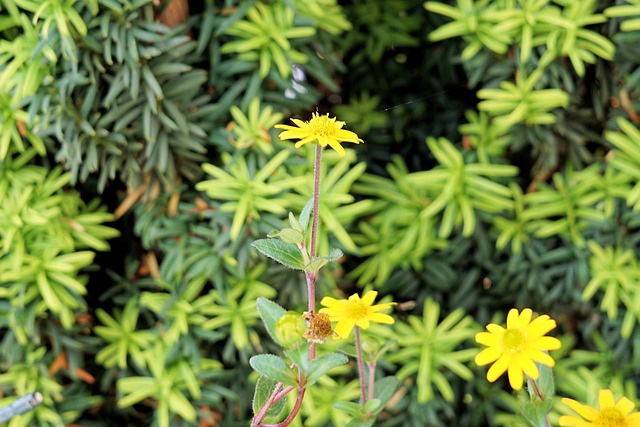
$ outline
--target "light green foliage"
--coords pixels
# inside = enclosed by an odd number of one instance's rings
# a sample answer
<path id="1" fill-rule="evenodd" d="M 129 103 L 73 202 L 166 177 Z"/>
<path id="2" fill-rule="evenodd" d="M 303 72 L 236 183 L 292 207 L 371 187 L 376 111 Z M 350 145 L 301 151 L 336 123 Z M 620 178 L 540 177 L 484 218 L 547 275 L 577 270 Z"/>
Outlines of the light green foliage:
<path id="1" fill-rule="evenodd" d="M 20 156 L 0 162 L 0 231 L 0 273 L 1 297 L 11 302 L 8 316 L 9 324 L 17 340 L 23 345 L 35 334 L 35 322 L 52 314 L 61 321 L 64 328 L 71 329 L 74 323 L 74 313 L 84 309 L 85 279 L 79 275 L 81 270 L 91 264 L 95 253 L 84 249 L 105 250 L 109 248 L 106 240 L 118 235 L 118 231 L 100 224 L 114 218 L 98 206 L 97 201 L 85 204 L 76 192 L 64 191 L 64 187 L 70 180 L 69 174 L 63 174 L 59 168 L 49 171 L 42 167 L 24 165 L 34 154 L 30 151 Z"/>
<path id="2" fill-rule="evenodd" d="M 354 187 L 354 192 L 375 198 L 375 206 L 376 212 L 370 221 L 359 223 L 359 233 L 354 235 L 355 242 L 360 246 L 362 255 L 368 257 L 350 273 L 351 277 L 357 277 L 360 285 L 373 282 L 377 287 L 386 282 L 394 268 L 412 266 L 417 269 L 421 269 L 421 259 L 435 248 L 442 248 L 446 242 L 437 238 L 432 216 L 425 216 L 421 214 L 430 204 L 431 182 L 427 180 L 411 180 L 406 165 L 397 155 L 386 167 L 391 179 L 369 174 L 364 175 Z"/>
<path id="3" fill-rule="evenodd" d="M 554 187 L 541 184 L 538 191 L 527 194 L 525 198 L 528 208 L 522 215 L 524 221 L 532 221 L 531 227 L 537 237 L 562 236 L 569 237 L 578 248 L 585 246 L 585 240 L 582 232 L 592 222 L 601 223 L 607 220 L 602 209 L 598 209 L 598 203 L 605 200 L 606 194 L 598 189 L 598 182 L 600 174 L 596 165 L 575 173 L 568 172 L 563 175 L 555 173 L 552 178 Z"/>
<path id="4" fill-rule="evenodd" d="M 290 155 L 288 151 L 282 150 L 263 166 L 258 169 L 255 158 L 246 159 L 242 156 L 232 156 L 225 153 L 222 158 L 225 165 L 225 169 L 209 164 L 203 165 L 203 170 L 215 179 L 197 183 L 196 189 L 205 192 L 214 199 L 227 201 L 219 207 L 224 212 L 233 212 L 233 219 L 230 230 L 230 236 L 232 240 L 236 239 L 245 224 L 260 219 L 261 212 L 269 212 L 277 214 L 284 213 L 289 204 L 285 198 L 281 197 L 282 193 L 304 183 L 304 177 L 292 178 L 279 168 Z"/>
<path id="5" fill-rule="evenodd" d="M 640 16 L 640 1 L 636 0 L 626 0 L 626 4 L 614 6 L 605 9 L 604 14 L 608 17 L 635 17 Z M 640 18 L 639 18 L 624 20 L 619 28 L 623 31 L 636 31 L 640 29 Z"/>
<path id="6" fill-rule="evenodd" d="M 444 399 L 448 401 L 454 401 L 454 392 L 448 380 L 443 371 L 445 369 L 464 379 L 469 380 L 473 377 L 473 373 L 466 365 L 477 353 L 477 349 L 456 350 L 462 343 L 472 338 L 479 329 L 471 317 L 465 316 L 463 309 L 458 309 L 452 312 L 440 321 L 440 306 L 432 300 L 427 299 L 424 304 L 422 317 L 412 315 L 407 319 L 407 323 L 401 322 L 396 323 L 391 329 L 384 329 L 379 332 L 389 340 L 396 340 L 399 350 L 390 353 L 387 359 L 391 362 L 399 364 L 397 376 L 400 381 L 416 374 L 415 382 L 418 388 L 418 402 L 425 403 L 434 398 L 434 389 L 437 389 Z"/>
<path id="7" fill-rule="evenodd" d="M 304 423 L 305 426 L 316 427 L 327 425 L 346 425 L 349 421 L 350 416 L 335 406 L 337 402 L 348 402 L 357 399 L 359 395 L 359 387 L 357 379 L 351 381 L 347 381 L 343 379 L 335 379 L 329 376 L 324 376 L 316 385 L 308 390 L 309 396 L 303 401 L 302 414 L 306 416 Z M 291 425 L 295 427 L 299 427 L 303 424 L 298 422 Z"/>
<path id="8" fill-rule="evenodd" d="M 157 340 L 154 345 L 147 349 L 145 356 L 151 376 L 132 376 L 119 379 L 117 385 L 122 396 L 118 402 L 118 407 L 125 408 L 151 397 L 158 402 L 155 419 L 159 427 L 169 427 L 171 416 L 178 415 L 187 421 L 194 421 L 196 417 L 196 411 L 190 399 L 201 399 L 201 386 L 197 375 L 204 370 L 218 370 L 221 366 L 219 362 L 212 360 L 202 360 L 200 366 L 194 366 L 184 359 L 171 360 L 170 355 L 170 348 Z"/>
<path id="9" fill-rule="evenodd" d="M 437 2 L 426 2 L 425 7 L 428 11 L 452 18 L 454 22 L 443 25 L 428 36 L 431 41 L 438 41 L 461 36 L 469 43 L 462 53 L 462 59 L 468 60 L 477 54 L 484 46 L 496 53 L 502 54 L 506 52 L 511 41 L 504 29 L 497 25 L 493 17 L 499 9 L 499 2 L 488 0 L 458 0 L 456 7 Z"/>
<path id="10" fill-rule="evenodd" d="M 262 110 L 258 97 L 251 100 L 246 116 L 236 105 L 231 106 L 230 113 L 235 121 L 232 126 L 231 130 L 234 135 L 232 145 L 240 149 L 246 148 L 259 150 L 268 156 L 273 153 L 272 139 L 269 133 L 273 126 L 282 120 L 283 116 L 281 113 L 274 113 L 272 106 L 267 106 Z"/>
<path id="11" fill-rule="evenodd" d="M 434 198 L 430 203 L 420 214 L 422 219 L 432 217 L 442 212 L 442 217 L 438 237 L 445 238 L 450 236 L 454 228 L 462 224 L 462 234 L 469 237 L 476 228 L 476 211 L 495 213 L 510 209 L 513 203 L 510 198 L 511 194 L 508 188 L 492 180 L 497 178 L 513 176 L 517 174 L 517 168 L 510 165 L 489 165 L 477 163 L 466 163 L 462 155 L 450 142 L 443 138 L 437 139 L 428 137 L 427 144 L 440 165 L 432 170 L 413 173 L 409 178 L 409 182 L 416 184 L 422 183 L 429 186 Z"/>
<path id="12" fill-rule="evenodd" d="M 8 385 L 15 389 L 19 394 L 25 394 L 37 389 L 43 396 L 43 405 L 39 407 L 34 411 L 29 413 L 23 418 L 19 419 L 11 423 L 12 427 L 19 427 L 32 425 L 36 423 L 49 423 L 62 425 L 65 421 L 63 417 L 51 408 L 57 401 L 61 400 L 63 387 L 49 375 L 44 371 L 38 368 L 39 363 L 45 358 L 46 348 L 42 347 L 27 346 L 24 359 L 14 365 L 10 371 L 0 374 L 0 385 Z"/>
<path id="13" fill-rule="evenodd" d="M 600 305 L 602 310 L 607 312 L 608 317 L 614 320 L 617 316 L 619 304 L 623 304 L 626 308 L 621 329 L 621 334 L 625 339 L 630 337 L 636 324 L 640 322 L 640 281 L 640 266 L 634 252 L 630 249 L 619 247 L 602 247 L 593 241 L 589 241 L 588 246 L 593 256 L 589 259 L 592 277 L 582 293 L 582 299 L 586 301 L 592 299 L 598 290 L 602 290 L 604 294 Z"/>
<path id="14" fill-rule="evenodd" d="M 323 162 L 321 170 L 321 197 L 318 211 L 320 220 L 323 225 L 319 230 L 318 241 L 319 254 L 329 252 L 330 241 L 329 236 L 334 236 L 343 250 L 347 252 L 356 252 L 356 246 L 346 229 L 357 219 L 371 211 L 372 204 L 370 200 L 357 201 L 351 193 L 351 187 L 364 172 L 366 166 L 364 162 L 355 163 L 355 153 L 347 148 L 345 157 L 341 157 L 330 151 L 323 153 Z M 288 193 L 283 197 L 293 209 L 302 209 L 313 194 L 313 179 L 307 166 L 303 167 L 292 168 L 291 173 L 296 176 L 307 171 L 306 179 L 300 184 L 292 187 L 295 192 Z M 314 149 L 306 152 L 311 153 Z"/>
<path id="15" fill-rule="evenodd" d="M 560 89 L 535 89 L 541 76 L 541 69 L 538 69 L 526 78 L 521 72 L 516 75 L 516 84 L 506 81 L 500 82 L 500 88 L 486 88 L 477 92 L 477 96 L 482 100 L 478 105 L 478 109 L 488 113 L 494 117 L 495 125 L 500 129 L 506 129 L 519 123 L 524 123 L 529 126 L 538 125 L 546 125 L 555 123 L 557 117 L 550 112 L 557 107 L 567 108 L 569 101 L 569 95 Z"/>
<path id="16" fill-rule="evenodd" d="M 456 7 L 437 2 L 429 1 L 425 3 L 425 8 L 432 12 L 452 18 L 454 22 L 445 24 L 430 34 L 430 39 L 436 41 L 462 36 L 469 44 L 462 52 L 462 60 L 469 60 L 485 48 L 504 56 L 511 45 L 518 44 L 521 64 L 526 64 L 531 59 L 533 50 L 538 47 L 545 46 L 555 55 L 569 58 L 577 74 L 584 77 L 585 63 L 592 64 L 596 62 L 596 56 L 611 60 L 616 52 L 613 43 L 601 35 L 583 27 L 607 21 L 604 15 L 595 13 L 598 1 L 592 0 L 576 2 L 568 0 L 522 0 L 514 1 L 458 0 Z"/>
<path id="17" fill-rule="evenodd" d="M 501 250 L 511 242 L 511 250 L 516 254 L 520 253 L 524 244 L 528 242 L 533 233 L 535 226 L 525 215 L 525 204 L 522 190 L 513 182 L 510 186 L 514 202 L 512 214 L 512 219 L 497 215 L 492 218 L 494 225 L 500 234 L 496 241 L 496 247 Z"/>
<path id="18" fill-rule="evenodd" d="M 626 195 L 627 204 L 633 207 L 634 211 L 640 211 L 640 131 L 625 119 L 619 118 L 617 124 L 622 132 L 610 131 L 606 132 L 605 136 L 617 149 L 613 154 L 609 162 L 612 168 L 619 172 L 624 182 L 635 183 L 630 191 L 616 194 L 622 198 Z"/>
<path id="19" fill-rule="evenodd" d="M 500 128 L 494 119 L 493 121 L 489 114 L 484 111 L 477 112 L 472 110 L 465 112 L 465 116 L 468 122 L 459 126 L 459 131 L 468 138 L 468 143 L 476 152 L 479 163 L 490 164 L 502 159 L 512 141 L 506 129 Z"/>
<path id="20" fill-rule="evenodd" d="M 270 286 L 263 284 L 258 286 L 255 284 L 248 288 L 236 287 L 227 292 L 223 295 L 216 294 L 213 304 L 202 307 L 201 312 L 205 315 L 210 317 L 210 319 L 202 323 L 201 327 L 206 330 L 217 330 L 223 327 L 229 327 L 230 338 L 233 342 L 235 347 L 241 350 L 245 349 L 248 345 L 250 335 L 254 333 L 253 328 L 259 316 L 255 309 L 255 301 L 257 297 L 271 298 L 275 295 L 275 291 Z"/>
<path id="21" fill-rule="evenodd" d="M 310 37 L 315 34 L 315 28 L 294 25 L 294 11 L 283 4 L 279 3 L 268 5 L 258 3 L 246 12 L 247 20 L 238 20 L 225 32 L 242 40 L 227 42 L 221 49 L 221 53 L 234 53 L 242 60 L 259 62 L 259 72 L 262 79 L 268 75 L 273 63 L 280 74 L 284 79 L 291 74 L 291 63 L 307 63 L 307 57 L 304 53 L 297 51 L 292 47 L 290 39 Z"/>
<path id="22" fill-rule="evenodd" d="M 127 369 L 129 357 L 140 368 L 146 368 L 146 361 L 143 353 L 153 342 L 155 336 L 151 331 L 137 330 L 140 300 L 132 299 L 127 302 L 124 311 L 114 310 L 114 318 L 102 309 L 96 310 L 96 315 L 104 326 L 94 326 L 94 333 L 109 343 L 96 356 L 96 362 L 100 363 L 109 368 L 116 366 L 121 369 Z"/>
<path id="23" fill-rule="evenodd" d="M 346 18 L 342 7 L 338 4 L 336 0 L 293 0 L 293 4 L 297 12 L 302 16 L 309 17 L 314 20 L 314 25 L 333 35 L 339 35 L 352 29 L 352 25 Z"/>

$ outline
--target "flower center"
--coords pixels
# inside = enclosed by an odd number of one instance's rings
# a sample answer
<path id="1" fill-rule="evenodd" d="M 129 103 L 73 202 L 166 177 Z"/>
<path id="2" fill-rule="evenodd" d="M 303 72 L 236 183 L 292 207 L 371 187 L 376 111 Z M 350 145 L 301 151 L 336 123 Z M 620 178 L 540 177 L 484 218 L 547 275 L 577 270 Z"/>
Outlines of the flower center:
<path id="1" fill-rule="evenodd" d="M 517 353 L 523 350 L 526 346 L 526 336 L 524 332 L 518 329 L 507 329 L 503 336 L 503 344 L 506 351 L 513 353 Z"/>
<path id="2" fill-rule="evenodd" d="M 324 136 L 330 136 L 334 134 L 335 130 L 334 121 L 330 119 L 328 115 L 319 116 L 318 113 L 313 113 L 312 118 L 309 122 L 309 125 L 312 131 L 315 135 Z"/>
<path id="3" fill-rule="evenodd" d="M 367 317 L 367 307 L 360 301 L 356 301 L 354 302 L 349 302 L 346 310 L 348 318 L 355 319 L 359 319 Z"/>
<path id="4" fill-rule="evenodd" d="M 628 425 L 624 415 L 620 410 L 614 407 L 609 407 L 603 409 L 599 411 L 592 424 L 597 427 L 625 427 Z"/>

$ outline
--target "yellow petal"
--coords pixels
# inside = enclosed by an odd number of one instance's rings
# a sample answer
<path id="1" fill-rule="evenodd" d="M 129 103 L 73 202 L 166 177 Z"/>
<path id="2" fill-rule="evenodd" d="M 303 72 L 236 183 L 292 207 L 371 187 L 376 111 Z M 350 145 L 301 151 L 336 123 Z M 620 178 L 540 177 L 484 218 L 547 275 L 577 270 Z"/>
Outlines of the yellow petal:
<path id="1" fill-rule="evenodd" d="M 475 356 L 474 362 L 479 366 L 483 366 L 494 362 L 501 356 L 502 352 L 501 352 L 495 348 L 491 347 L 483 350 Z"/>
<path id="2" fill-rule="evenodd" d="M 601 409 L 613 407 L 615 406 L 613 395 L 613 394 L 610 390 L 606 389 L 602 389 L 600 390 L 599 391 L 599 399 L 598 399 L 600 411 Z"/>
<path id="3" fill-rule="evenodd" d="M 345 150 L 336 139 L 332 138 L 328 138 L 327 143 L 328 141 L 329 146 L 335 150 L 342 157 L 344 156 L 346 152 Z"/>
<path id="4" fill-rule="evenodd" d="M 504 333 L 505 330 L 506 329 L 501 326 L 496 324 L 488 324 L 486 327 L 486 329 L 492 333 L 497 335 L 500 336 Z"/>
<path id="5" fill-rule="evenodd" d="M 378 313 L 370 313 L 366 316 L 368 320 L 373 322 L 385 324 L 392 324 L 396 321 L 395 320 L 394 318 L 386 314 Z"/>
<path id="6" fill-rule="evenodd" d="M 507 369 L 510 363 L 511 359 L 511 354 L 502 354 L 496 361 L 489 369 L 487 373 L 487 380 L 490 382 L 495 382 Z"/>
<path id="7" fill-rule="evenodd" d="M 559 422 L 560 426 L 579 427 L 593 427 L 593 424 L 577 418 L 572 416 L 571 416 L 564 415 L 559 418 Z"/>
<path id="8" fill-rule="evenodd" d="M 527 308 L 525 308 L 520 314 L 519 318 L 518 319 L 518 324 L 520 328 L 525 329 L 527 326 L 531 321 L 532 315 L 533 313 L 531 309 Z"/>
<path id="9" fill-rule="evenodd" d="M 518 362 L 518 358 L 512 358 L 512 359 L 508 366 L 508 374 L 509 382 L 512 388 L 517 391 L 521 389 L 524 381 L 522 368 Z"/>
<path id="10" fill-rule="evenodd" d="M 632 401 L 627 398 L 623 396 L 617 403 L 615 406 L 619 410 L 624 414 L 628 414 L 632 411 L 635 406 L 635 405 Z"/>
<path id="11" fill-rule="evenodd" d="M 525 355 L 534 361 L 545 365 L 551 367 L 555 366 L 555 360 L 551 356 L 546 353 L 536 350 L 528 349 L 524 351 Z"/>
<path id="12" fill-rule="evenodd" d="M 356 321 L 356 326 L 360 327 L 362 329 L 367 329 L 370 327 L 370 323 L 368 318 L 361 318 Z"/>
<path id="13" fill-rule="evenodd" d="M 593 421 L 598 414 L 598 411 L 591 407 L 583 405 L 576 401 L 572 399 L 566 398 L 562 398 L 561 402 L 570 408 L 577 413 L 584 419 L 588 421 Z"/>
<path id="14" fill-rule="evenodd" d="M 346 319 L 341 321 L 339 321 L 334 330 L 336 334 L 342 338 L 347 338 L 355 325 L 355 322 L 351 319 Z"/>
<path id="15" fill-rule="evenodd" d="M 362 298 L 362 302 L 367 306 L 371 306 L 375 300 L 379 292 L 370 290 L 365 293 Z"/>
<path id="16" fill-rule="evenodd" d="M 517 309 L 514 308 L 509 311 L 507 318 L 506 325 L 507 329 L 512 329 L 517 327 L 518 323 L 519 314 Z"/>
<path id="17" fill-rule="evenodd" d="M 558 350 L 561 346 L 561 341 L 554 337 L 544 336 L 533 340 L 528 343 L 529 347 L 533 349 L 540 350 Z"/>
<path id="18" fill-rule="evenodd" d="M 530 378 L 534 380 L 538 379 L 539 375 L 539 372 L 533 360 L 525 355 L 521 354 L 516 357 L 520 366 L 526 375 Z"/>
<path id="19" fill-rule="evenodd" d="M 481 332 L 477 334 L 476 333 L 475 339 L 477 343 L 490 347 L 496 347 L 499 345 L 499 341 L 500 341 L 497 335 L 487 332 Z"/>

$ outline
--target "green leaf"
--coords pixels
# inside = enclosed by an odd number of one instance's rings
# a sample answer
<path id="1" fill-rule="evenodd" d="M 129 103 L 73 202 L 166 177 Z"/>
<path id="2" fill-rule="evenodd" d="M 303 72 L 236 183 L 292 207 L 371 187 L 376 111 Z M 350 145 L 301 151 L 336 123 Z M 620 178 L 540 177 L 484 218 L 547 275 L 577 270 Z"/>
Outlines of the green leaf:
<path id="1" fill-rule="evenodd" d="M 259 314 L 263 321 L 268 332 L 271 337 L 275 342 L 275 327 L 276 323 L 286 312 L 286 310 L 277 304 L 265 298 L 259 297 L 256 302 L 256 306 Z"/>
<path id="2" fill-rule="evenodd" d="M 294 348 L 289 349 L 284 352 L 285 355 L 290 358 L 303 373 L 307 374 L 310 370 L 309 357 L 309 344 L 305 342 L 304 343 Z"/>
<path id="3" fill-rule="evenodd" d="M 382 378 L 376 381 L 374 385 L 374 390 L 373 394 L 375 398 L 380 400 L 381 404 L 379 410 L 382 410 L 388 401 L 390 400 L 398 386 L 398 380 L 393 376 L 387 376 L 389 377 Z"/>
<path id="4" fill-rule="evenodd" d="M 309 272 L 316 273 L 325 265 L 329 262 L 335 261 L 341 257 L 343 253 L 340 249 L 332 248 L 328 256 L 314 258 L 305 268 L 305 271 Z"/>
<path id="5" fill-rule="evenodd" d="M 312 385 L 323 375 L 332 368 L 339 366 L 348 362 L 348 358 L 344 355 L 336 353 L 320 355 L 310 362 L 309 372 L 306 385 L 308 387 Z"/>
<path id="6" fill-rule="evenodd" d="M 282 382 L 284 385 L 297 387 L 296 375 L 294 371 L 289 367 L 285 360 L 278 356 L 269 354 L 262 354 L 251 357 L 249 361 L 251 367 L 262 375 L 275 381 Z"/>
<path id="7" fill-rule="evenodd" d="M 303 230 L 306 230 L 308 226 L 310 216 L 313 206 L 313 198 L 310 198 L 305 205 L 302 210 L 299 218 L 299 222 Z"/>
<path id="8" fill-rule="evenodd" d="M 275 239 L 260 239 L 253 242 L 251 245 L 264 255 L 292 269 L 303 270 L 304 266 L 303 259 L 299 249 L 296 245 L 288 243 Z"/>
<path id="9" fill-rule="evenodd" d="M 257 414 L 270 398 L 278 382 L 261 375 L 256 384 L 253 402 L 253 411 L 256 416 Z M 277 421 L 276 417 L 278 417 L 282 412 L 285 406 L 288 397 L 285 396 L 270 407 L 266 414 L 265 421 L 269 422 L 273 422 Z"/>

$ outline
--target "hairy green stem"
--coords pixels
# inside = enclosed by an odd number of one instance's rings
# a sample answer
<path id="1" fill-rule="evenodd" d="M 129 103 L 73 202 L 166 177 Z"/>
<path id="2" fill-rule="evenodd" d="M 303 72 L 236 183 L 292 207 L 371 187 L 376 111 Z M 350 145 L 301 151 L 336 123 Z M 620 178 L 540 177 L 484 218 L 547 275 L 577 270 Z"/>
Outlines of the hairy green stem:
<path id="1" fill-rule="evenodd" d="M 361 341 L 360 332 L 360 328 L 356 325 L 354 329 L 356 349 L 358 370 L 359 374 L 360 381 L 361 397 L 361 403 L 363 407 L 367 400 L 366 392 L 365 377 L 363 355 Z"/>
<path id="2" fill-rule="evenodd" d="M 322 154 L 322 146 L 316 145 L 314 168 L 313 203 L 311 238 L 309 256 L 310 262 L 314 259 L 316 254 L 317 238 L 319 215 L 320 181 Z M 307 272 L 305 275 L 307 283 L 308 297 L 308 312 L 314 315 L 316 303 L 316 286 L 317 274 Z M 314 360 L 316 353 L 316 344 L 312 343 L 309 350 L 309 360 Z"/>

